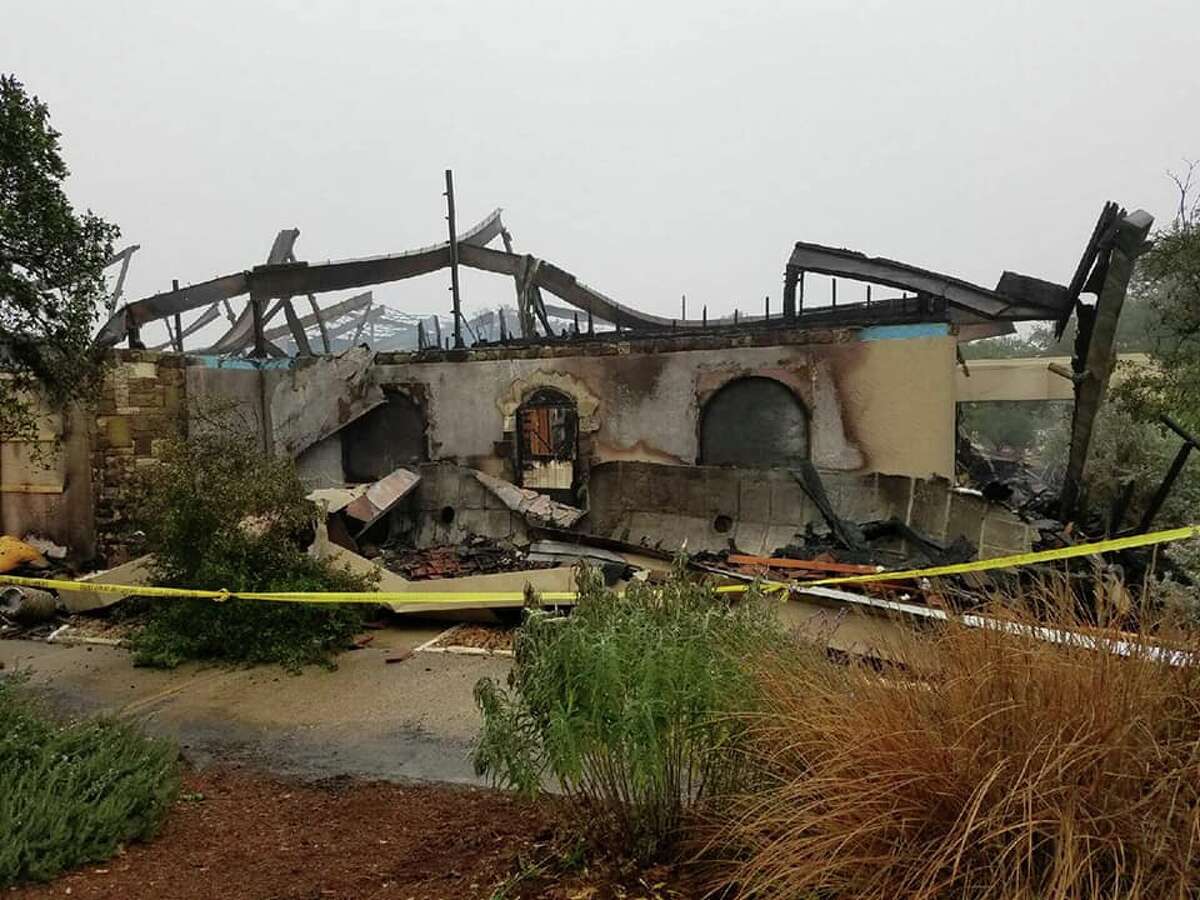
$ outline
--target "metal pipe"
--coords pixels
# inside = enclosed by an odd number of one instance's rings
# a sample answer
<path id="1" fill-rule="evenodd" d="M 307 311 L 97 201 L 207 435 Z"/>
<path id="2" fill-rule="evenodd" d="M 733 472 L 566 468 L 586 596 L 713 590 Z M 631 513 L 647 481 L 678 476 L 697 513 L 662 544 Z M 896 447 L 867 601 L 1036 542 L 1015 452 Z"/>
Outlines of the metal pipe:
<path id="1" fill-rule="evenodd" d="M 174 319 L 175 333 L 173 339 L 174 346 L 177 352 L 183 353 L 183 333 L 181 317 L 181 313 L 175 312 Z M 172 288 L 174 292 L 178 292 L 179 288 L 179 282 L 175 278 L 172 283 Z"/>
<path id="2" fill-rule="evenodd" d="M 446 168 L 445 172 L 447 209 L 451 263 L 451 286 L 454 322 L 454 348 L 459 349 L 464 347 L 461 328 L 461 315 L 458 264 L 459 260 L 455 216 L 455 207 L 452 170 Z"/>

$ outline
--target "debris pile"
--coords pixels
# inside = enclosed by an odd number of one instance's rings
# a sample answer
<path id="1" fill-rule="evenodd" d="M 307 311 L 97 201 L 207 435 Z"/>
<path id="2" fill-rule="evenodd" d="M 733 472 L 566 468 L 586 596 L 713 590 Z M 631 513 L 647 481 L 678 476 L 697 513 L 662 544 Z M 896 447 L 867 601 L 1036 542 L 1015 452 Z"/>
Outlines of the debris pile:
<path id="1" fill-rule="evenodd" d="M 485 536 L 471 534 L 460 544 L 419 549 L 395 544 L 385 545 L 381 550 L 380 562 L 389 570 L 412 580 L 426 580 L 528 570 L 553 567 L 556 563 L 530 560 L 526 552 L 509 542 L 494 540 Z"/>

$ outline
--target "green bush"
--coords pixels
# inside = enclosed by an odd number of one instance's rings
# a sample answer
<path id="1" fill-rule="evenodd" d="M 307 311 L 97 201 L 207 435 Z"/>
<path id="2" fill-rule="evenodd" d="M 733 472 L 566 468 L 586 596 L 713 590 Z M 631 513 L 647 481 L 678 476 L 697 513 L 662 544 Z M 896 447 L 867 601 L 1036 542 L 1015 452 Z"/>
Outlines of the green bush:
<path id="1" fill-rule="evenodd" d="M 209 432 L 170 444 L 144 481 L 139 523 L 146 537 L 146 549 L 154 555 L 155 584 L 178 587 L 251 592 L 370 591 L 373 581 L 306 555 L 318 510 L 309 502 L 291 460 L 268 457 L 247 440 L 226 436 L 237 432 L 229 428 L 222 433 Z M 164 599 L 150 603 L 147 623 L 131 640 L 136 664 L 171 667 L 186 659 L 211 659 L 245 663 L 278 663 L 294 670 L 307 663 L 328 663 L 361 627 L 364 606 L 318 605 L 238 600 L 224 601 Z"/>
<path id="2" fill-rule="evenodd" d="M 101 720 L 58 725 L 39 713 L 8 676 L 0 680 L 0 886 L 27 880 L 46 880 L 75 865 L 110 858 L 124 842 L 152 837 L 175 797 L 178 786 L 175 763 L 177 752 L 169 742 L 146 738 L 126 724 Z"/>
<path id="3" fill-rule="evenodd" d="M 631 584 L 624 596 L 605 589 L 596 572 L 582 569 L 579 575 L 579 602 L 568 618 L 531 610 L 516 638 L 514 666 L 507 691 L 490 679 L 480 680 L 474 693 L 485 722 L 473 754 L 476 770 L 499 784 L 532 795 L 552 781 L 572 802 L 582 827 L 596 839 L 645 861 L 659 854 L 675 840 L 683 815 L 695 805 L 738 786 L 743 772 L 737 750 L 745 724 L 729 714 L 753 708 L 755 686 L 742 661 L 783 640 L 784 632 L 757 594 L 732 603 L 705 586 L 692 583 L 680 571 L 665 585 Z"/>

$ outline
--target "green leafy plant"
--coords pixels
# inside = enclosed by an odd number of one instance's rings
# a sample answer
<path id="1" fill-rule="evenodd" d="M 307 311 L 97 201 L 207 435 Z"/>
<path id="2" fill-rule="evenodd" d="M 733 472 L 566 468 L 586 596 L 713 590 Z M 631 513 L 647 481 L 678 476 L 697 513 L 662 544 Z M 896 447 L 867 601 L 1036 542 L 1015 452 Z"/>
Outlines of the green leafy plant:
<path id="1" fill-rule="evenodd" d="M 37 709 L 11 676 L 0 679 L 0 886 L 28 880 L 46 880 L 71 867 L 111 857 L 124 842 L 150 838 L 157 831 L 177 792 L 176 749 L 168 742 L 144 737 L 129 725 L 101 719 L 58 725 Z"/>
<path id="2" fill-rule="evenodd" d="M 693 807 L 738 785 L 743 772 L 737 750 L 745 724 L 728 714 L 752 707 L 755 688 L 743 661 L 786 638 L 772 614 L 754 592 L 735 603 L 686 577 L 681 570 L 665 585 L 631 584 L 623 596 L 606 589 L 596 571 L 583 568 L 578 575 L 580 598 L 570 617 L 531 610 L 515 641 L 515 664 L 506 690 L 489 678 L 477 683 L 475 697 L 485 721 L 473 755 L 478 772 L 509 788 L 535 795 L 551 782 L 572 801 L 581 827 L 602 843 L 644 860 L 658 855 L 676 839 L 683 816 Z"/>
<path id="3" fill-rule="evenodd" d="M 55 407 L 90 396 L 98 385 L 102 367 L 100 358 L 91 351 L 91 330 L 96 311 L 106 292 L 103 274 L 119 229 L 89 212 L 75 212 L 61 187 L 68 173 L 60 152 L 59 133 L 50 126 L 48 109 L 12 75 L 0 75 L 0 374 L 0 437 L 28 436 L 35 429 L 39 397 L 46 397 Z"/>
<path id="4" fill-rule="evenodd" d="M 205 432 L 171 443 L 145 478 L 139 521 L 154 559 L 155 582 L 161 585 L 204 589 L 254 592 L 371 591 L 374 581 L 306 554 L 317 513 L 289 459 L 271 458 L 229 429 Z M 245 663 L 278 663 L 293 670 L 309 663 L 328 663 L 361 627 L 364 606 L 230 600 L 163 599 L 150 602 L 148 623 L 131 640 L 136 664 L 171 667 L 186 659 L 211 659 Z"/>

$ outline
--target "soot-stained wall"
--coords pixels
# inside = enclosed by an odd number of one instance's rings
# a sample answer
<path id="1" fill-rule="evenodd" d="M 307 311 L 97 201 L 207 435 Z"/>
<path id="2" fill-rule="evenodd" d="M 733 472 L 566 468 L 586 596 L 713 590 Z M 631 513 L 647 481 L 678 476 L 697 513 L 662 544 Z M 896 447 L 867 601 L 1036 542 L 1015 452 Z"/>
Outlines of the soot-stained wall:
<path id="1" fill-rule="evenodd" d="M 381 356 L 374 371 L 380 385 L 420 386 L 431 460 L 450 460 L 512 478 L 511 448 L 517 410 L 525 397 L 540 388 L 550 387 L 575 399 L 579 414 L 579 457 L 582 464 L 625 460 L 693 466 L 703 459 L 701 422 L 706 405 L 731 383 L 750 378 L 767 379 L 792 397 L 804 414 L 806 455 L 818 466 L 828 470 L 926 476 L 953 474 L 954 384 L 955 339 L 945 326 L 920 326 L 911 337 L 891 329 L 886 340 L 876 339 L 871 328 L 593 343 L 527 349 L 503 348 L 465 352 L 455 359 L 418 359 L 400 354 Z M 727 447 L 754 443 L 758 433 L 733 416 L 726 419 Z M 788 457 L 796 456 L 801 437 L 798 423 L 787 427 Z"/>

